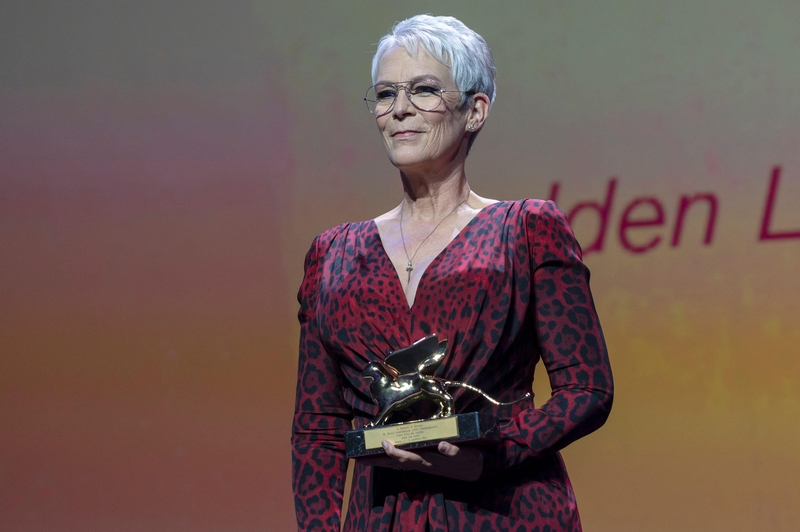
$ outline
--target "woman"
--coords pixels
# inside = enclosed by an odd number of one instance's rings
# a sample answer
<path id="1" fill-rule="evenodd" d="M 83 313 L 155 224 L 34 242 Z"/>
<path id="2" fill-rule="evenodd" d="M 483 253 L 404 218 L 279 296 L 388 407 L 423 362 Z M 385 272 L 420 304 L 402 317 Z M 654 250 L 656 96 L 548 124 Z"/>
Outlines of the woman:
<path id="1" fill-rule="evenodd" d="M 345 530 L 581 530 L 576 502 L 558 450 L 603 424 L 611 408 L 613 385 L 606 349 L 589 289 L 587 268 L 581 262 L 580 249 L 561 212 L 550 202 L 528 200 L 504 202 L 482 198 L 470 190 L 464 170 L 470 146 L 486 121 L 494 96 L 495 68 L 486 41 L 454 18 L 420 15 L 397 24 L 380 42 L 372 66 L 373 85 L 366 98 L 392 163 L 399 169 L 405 196 L 396 208 L 370 221 L 341 225 L 317 236 L 306 258 L 305 277 L 299 293 L 301 333 L 296 410 L 293 427 L 293 477 L 297 517 L 300 530 L 338 530 L 346 467 L 343 432 L 366 425 L 378 411 L 360 374 L 368 363 L 433 333 L 449 341 L 448 352 L 436 375 L 477 386 L 501 401 L 513 401 L 531 390 L 535 365 L 541 357 L 554 393 L 540 409 L 530 400 L 497 407 L 465 389 L 453 391 L 457 412 L 483 411 L 500 419 L 501 441 L 496 446 L 480 447 L 442 442 L 431 450 L 407 452 L 384 441 L 385 455 L 356 461 Z"/>

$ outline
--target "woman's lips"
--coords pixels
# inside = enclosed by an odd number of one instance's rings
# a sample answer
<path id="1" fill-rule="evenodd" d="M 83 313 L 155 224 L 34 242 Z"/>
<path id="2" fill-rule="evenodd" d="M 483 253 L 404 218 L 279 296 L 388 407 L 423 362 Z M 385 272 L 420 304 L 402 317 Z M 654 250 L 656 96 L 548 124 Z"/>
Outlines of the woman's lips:
<path id="1" fill-rule="evenodd" d="M 398 132 L 393 134 L 392 137 L 396 139 L 406 139 L 411 138 L 419 134 L 421 132 L 416 131 L 412 131 L 408 130 L 410 131 L 406 131 Z"/>

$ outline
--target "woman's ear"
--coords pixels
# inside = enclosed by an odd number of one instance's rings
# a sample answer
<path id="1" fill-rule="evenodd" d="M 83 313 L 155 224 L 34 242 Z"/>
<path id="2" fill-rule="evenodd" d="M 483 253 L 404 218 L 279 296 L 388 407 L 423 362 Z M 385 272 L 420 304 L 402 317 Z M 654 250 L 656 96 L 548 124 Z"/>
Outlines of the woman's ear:
<path id="1" fill-rule="evenodd" d="M 488 115 L 491 103 L 489 97 L 483 93 L 475 93 L 471 99 L 467 114 L 466 126 L 468 131 L 475 132 L 481 129 Z"/>

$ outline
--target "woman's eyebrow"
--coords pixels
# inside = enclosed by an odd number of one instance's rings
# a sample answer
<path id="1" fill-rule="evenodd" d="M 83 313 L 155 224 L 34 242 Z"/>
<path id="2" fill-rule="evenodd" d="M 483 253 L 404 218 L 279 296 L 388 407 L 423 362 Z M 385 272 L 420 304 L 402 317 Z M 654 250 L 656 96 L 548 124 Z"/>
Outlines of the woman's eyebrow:
<path id="1" fill-rule="evenodd" d="M 390 85 L 399 83 L 403 83 L 414 82 L 424 80 L 431 80 L 436 82 L 441 83 L 441 81 L 437 76 L 430 74 L 425 74 L 416 76 L 408 80 L 402 81 L 398 81 L 378 80 L 374 85 Z"/>

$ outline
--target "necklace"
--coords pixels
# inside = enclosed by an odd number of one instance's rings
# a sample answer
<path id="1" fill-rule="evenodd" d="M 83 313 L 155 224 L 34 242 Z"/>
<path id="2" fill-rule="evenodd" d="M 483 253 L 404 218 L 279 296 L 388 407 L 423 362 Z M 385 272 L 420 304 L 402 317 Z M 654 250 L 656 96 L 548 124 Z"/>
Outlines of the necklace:
<path id="1" fill-rule="evenodd" d="M 409 284 L 413 268 L 413 259 L 414 259 L 424 243 L 430 238 L 444 221 L 457 211 L 457 209 L 467 200 L 468 195 L 457 204 L 453 210 L 444 217 L 422 241 L 417 248 L 413 255 L 409 256 L 405 241 L 403 230 L 403 206 L 401 206 L 400 221 L 401 240 L 403 245 L 403 248 L 407 258 L 407 264 L 406 269 L 408 276 L 407 284 Z"/>

